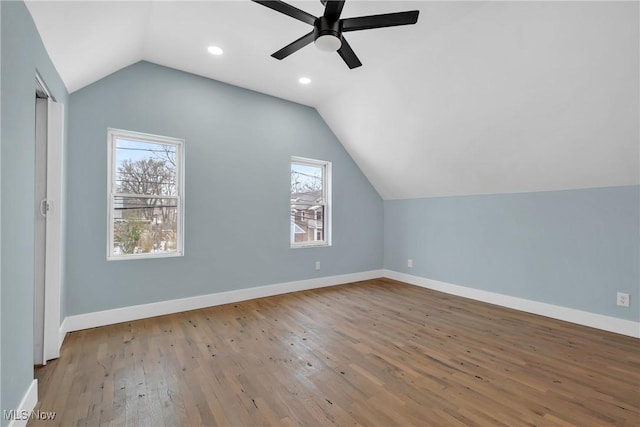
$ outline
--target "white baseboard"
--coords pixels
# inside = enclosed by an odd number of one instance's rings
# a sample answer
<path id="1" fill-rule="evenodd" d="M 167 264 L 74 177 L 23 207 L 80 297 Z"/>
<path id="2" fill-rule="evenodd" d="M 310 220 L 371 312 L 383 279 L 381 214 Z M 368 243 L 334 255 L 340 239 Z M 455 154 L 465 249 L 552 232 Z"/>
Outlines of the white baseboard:
<path id="1" fill-rule="evenodd" d="M 60 328 L 60 345 L 68 332 L 140 319 L 214 306 L 299 291 L 319 288 L 378 278 L 383 276 L 383 270 L 374 270 L 363 272 L 324 277 L 237 290 L 204 295 L 172 300 L 107 310 L 83 314 L 68 316 L 64 319 Z"/>
<path id="2" fill-rule="evenodd" d="M 19 406 L 14 414 L 15 414 L 8 427 L 19 427 L 26 426 L 35 407 L 38 401 L 38 384 L 37 379 L 34 379 L 27 390 Z"/>
<path id="3" fill-rule="evenodd" d="M 390 270 L 383 270 L 383 276 L 389 278 L 422 287 L 493 304 L 526 312 L 569 322 L 608 331 L 633 337 L 640 338 L 640 322 L 636 322 L 550 304 L 525 299 L 467 287 L 411 275 Z"/>
<path id="4" fill-rule="evenodd" d="M 68 331 L 67 317 L 65 317 L 59 328 L 58 352 L 60 355 L 60 350 L 62 346 L 64 340 Z"/>
<path id="5" fill-rule="evenodd" d="M 640 322 L 636 322 L 535 301 L 462 286 L 388 270 L 373 270 L 371 271 L 304 280 L 204 295 L 140 305 L 126 307 L 70 316 L 66 317 L 60 326 L 59 335 L 59 346 L 63 343 L 66 333 L 84 329 L 168 314 L 237 302 L 305 290 L 320 288 L 382 277 L 386 277 L 414 285 L 455 295 L 565 321 L 634 337 L 640 338 Z"/>

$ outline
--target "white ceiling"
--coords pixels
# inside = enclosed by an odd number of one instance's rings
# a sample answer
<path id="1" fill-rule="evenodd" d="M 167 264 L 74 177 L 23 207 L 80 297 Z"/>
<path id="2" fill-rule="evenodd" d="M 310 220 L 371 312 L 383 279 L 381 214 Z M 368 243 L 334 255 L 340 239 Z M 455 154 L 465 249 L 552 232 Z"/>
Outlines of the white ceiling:
<path id="1" fill-rule="evenodd" d="M 322 53 L 310 45 L 280 62 L 269 55 L 312 29 L 307 25 L 250 1 L 80 2 L 26 1 L 51 58 L 71 93 L 139 60 L 146 60 L 315 107 L 384 199 L 538 191 L 640 184 L 639 118 L 640 66 L 639 3 L 635 2 L 457 2 L 346 1 L 342 16 L 346 17 L 420 9 L 417 25 L 346 33 L 346 37 L 364 65 L 350 71 L 337 54 Z M 290 3 L 317 16 L 324 10 L 319 0 Z M 220 58 L 209 55 L 205 49 L 213 43 L 226 51 Z M 312 78 L 312 85 L 300 86 L 296 80 L 302 75 Z"/>

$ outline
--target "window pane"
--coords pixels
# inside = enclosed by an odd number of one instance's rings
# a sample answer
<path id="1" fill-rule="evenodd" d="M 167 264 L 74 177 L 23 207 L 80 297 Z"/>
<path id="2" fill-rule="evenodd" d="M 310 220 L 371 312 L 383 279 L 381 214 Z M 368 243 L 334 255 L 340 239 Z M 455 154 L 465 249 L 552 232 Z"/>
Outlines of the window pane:
<path id="1" fill-rule="evenodd" d="M 325 161 L 301 158 L 292 156 L 290 166 L 290 241 L 292 247 L 323 246 L 330 244 L 330 235 L 328 222 L 330 201 L 325 199 L 330 191 L 330 179 L 331 163 Z"/>
<path id="2" fill-rule="evenodd" d="M 320 166 L 313 166 L 291 163 L 291 200 L 292 206 L 295 202 L 318 203 L 323 203 L 323 168 Z"/>
<path id="3" fill-rule="evenodd" d="M 315 205 L 317 206 L 307 206 L 295 208 L 292 205 L 291 214 L 291 221 L 293 240 L 294 243 L 301 243 L 319 241 L 324 241 L 324 206 Z"/>
<path id="4" fill-rule="evenodd" d="M 114 225 L 113 256 L 141 253 L 165 253 L 176 252 L 177 246 L 177 215 L 178 211 L 177 207 L 178 201 L 174 199 L 114 197 Z"/>
<path id="5" fill-rule="evenodd" d="M 170 196 L 177 195 L 176 176 L 176 146 L 169 144 L 150 143 L 146 142 L 117 138 L 116 143 L 114 172 L 115 180 L 115 192 L 121 193 Z"/>

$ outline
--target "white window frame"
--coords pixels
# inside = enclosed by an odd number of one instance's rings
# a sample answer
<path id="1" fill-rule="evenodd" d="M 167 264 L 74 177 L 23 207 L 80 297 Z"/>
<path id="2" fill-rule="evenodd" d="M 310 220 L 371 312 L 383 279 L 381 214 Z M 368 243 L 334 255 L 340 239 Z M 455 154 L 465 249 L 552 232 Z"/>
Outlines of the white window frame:
<path id="1" fill-rule="evenodd" d="M 107 209 L 108 224 L 107 229 L 107 260 L 126 260 L 156 258 L 178 257 L 184 255 L 184 154 L 184 139 L 162 136 L 112 128 L 108 128 L 108 169 L 107 194 L 108 198 Z M 114 199 L 119 196 L 132 196 L 129 194 L 117 193 L 115 182 L 116 139 L 125 139 L 156 144 L 171 145 L 176 147 L 176 177 L 178 181 L 176 186 L 177 196 L 161 196 L 166 199 L 175 199 L 177 208 L 176 241 L 176 251 L 172 252 L 117 255 L 113 254 L 114 232 Z"/>
<path id="2" fill-rule="evenodd" d="M 326 161 L 307 158 L 302 157 L 292 156 L 289 165 L 290 171 L 293 164 L 297 164 L 305 166 L 319 167 L 323 170 L 322 174 L 323 178 L 323 201 L 324 211 L 323 226 L 324 240 L 312 240 L 304 242 L 295 242 L 295 236 L 293 232 L 290 232 L 290 242 L 291 248 L 327 247 L 331 245 L 331 194 L 331 175 L 332 166 L 330 161 Z M 317 203 L 309 203 L 309 206 L 317 205 Z M 316 231 L 314 228 L 314 239 L 316 235 Z M 298 204 L 306 204 L 304 203 L 295 203 Z"/>

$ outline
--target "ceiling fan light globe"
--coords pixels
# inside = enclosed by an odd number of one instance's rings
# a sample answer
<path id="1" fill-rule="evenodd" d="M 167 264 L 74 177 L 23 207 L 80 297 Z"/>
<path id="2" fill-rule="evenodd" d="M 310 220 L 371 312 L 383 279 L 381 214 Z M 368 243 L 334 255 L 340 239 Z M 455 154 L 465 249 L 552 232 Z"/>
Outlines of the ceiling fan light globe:
<path id="1" fill-rule="evenodd" d="M 334 52 L 341 48 L 342 44 L 341 39 L 333 35 L 323 35 L 315 39 L 315 46 L 320 50 L 326 52 Z"/>

